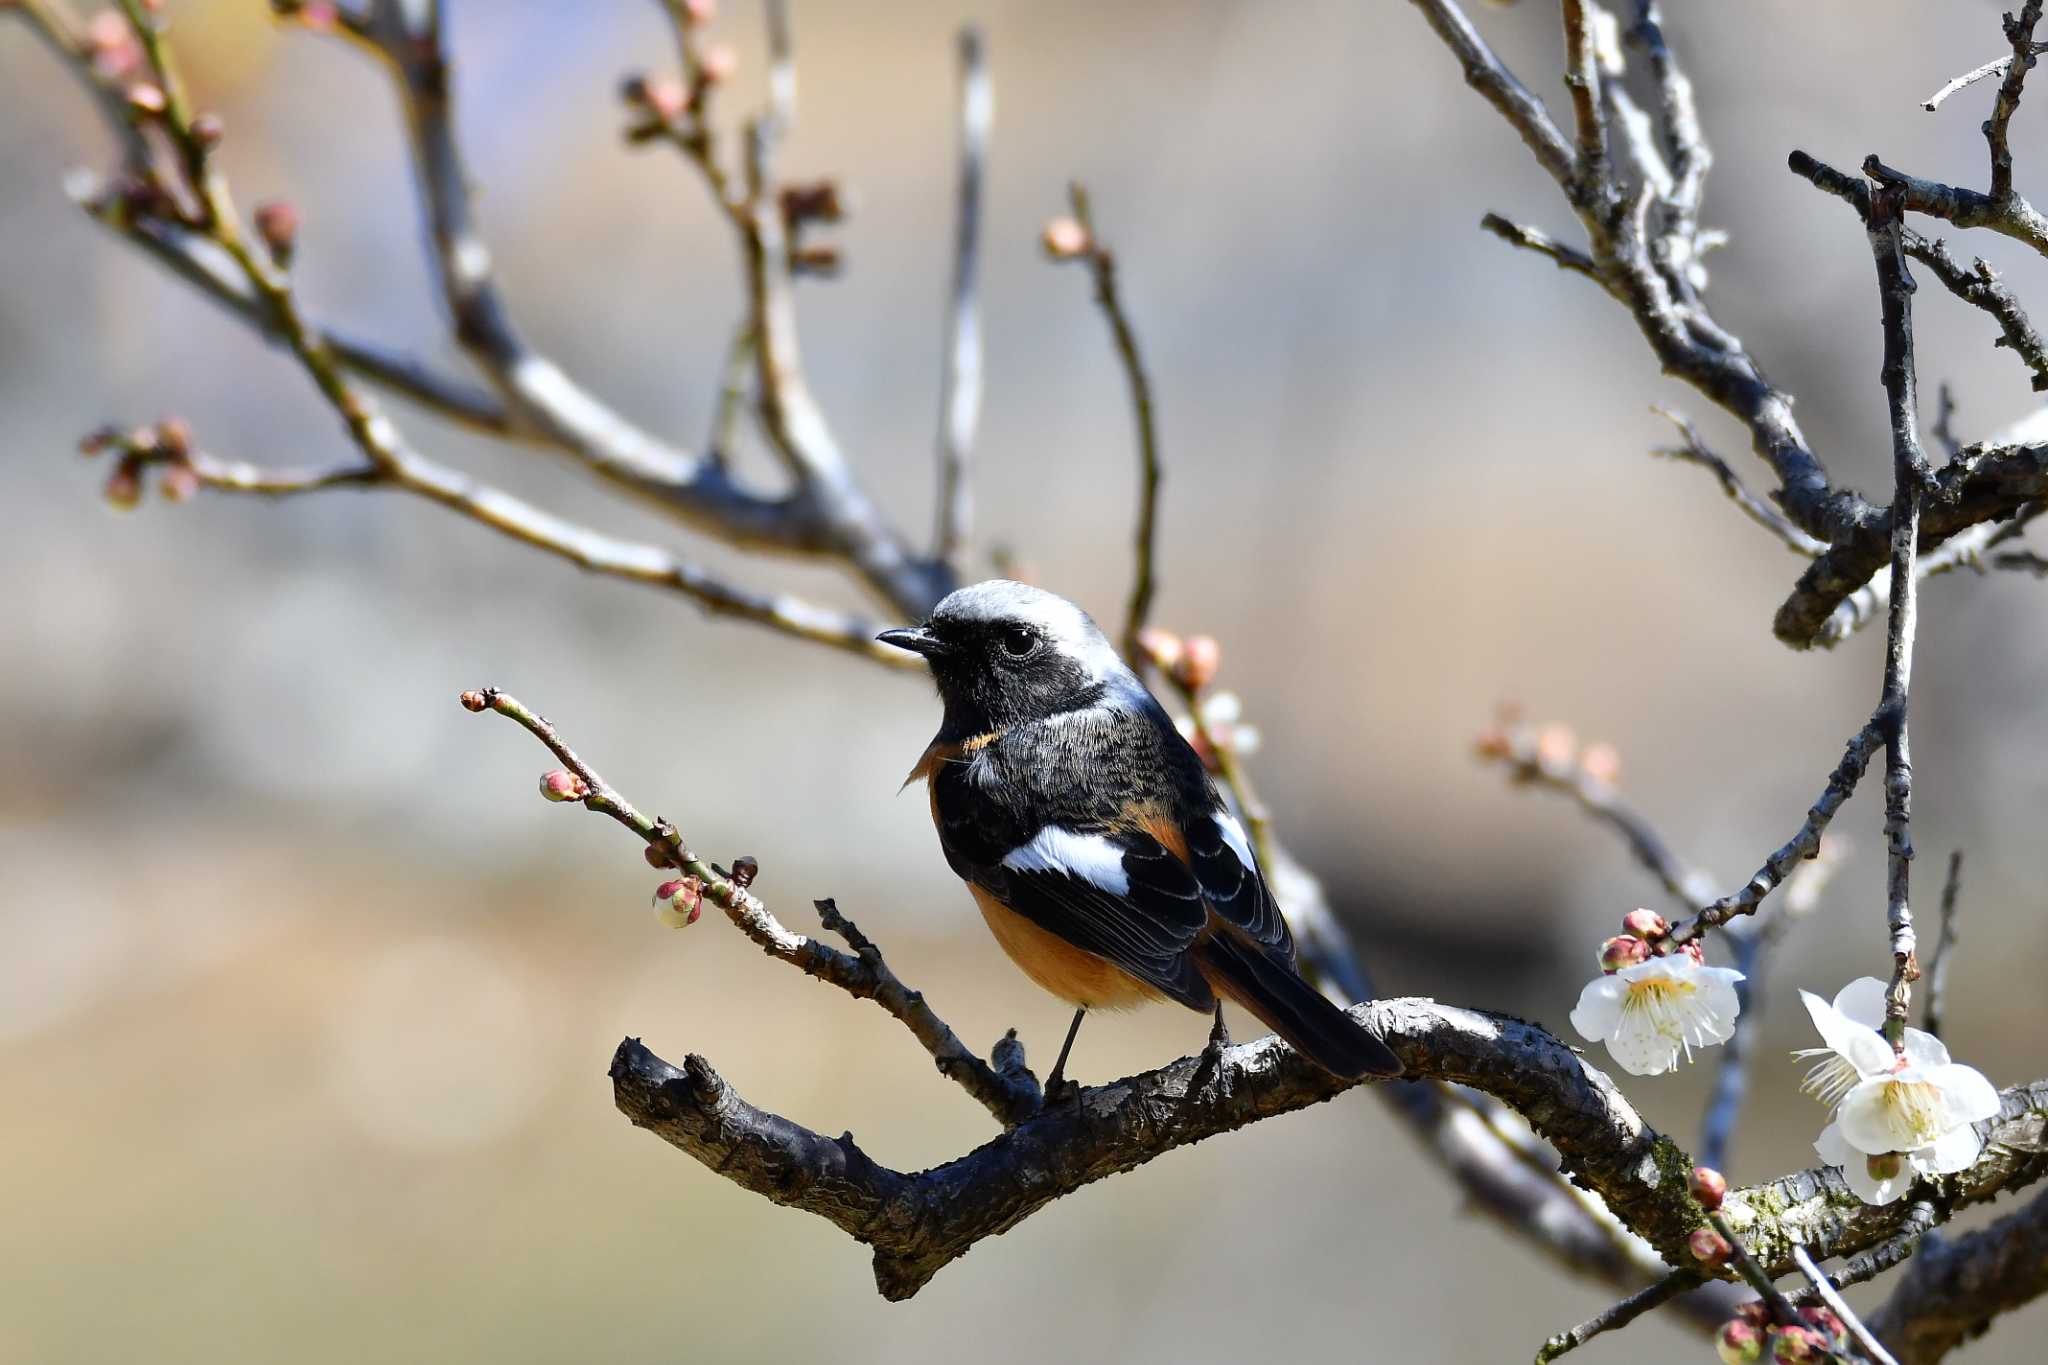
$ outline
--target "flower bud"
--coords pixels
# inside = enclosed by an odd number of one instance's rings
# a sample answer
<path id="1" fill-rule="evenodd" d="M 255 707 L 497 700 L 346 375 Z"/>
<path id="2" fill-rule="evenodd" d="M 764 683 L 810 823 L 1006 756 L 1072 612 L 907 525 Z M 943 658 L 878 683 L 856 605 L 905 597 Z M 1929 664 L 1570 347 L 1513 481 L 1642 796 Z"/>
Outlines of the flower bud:
<path id="1" fill-rule="evenodd" d="M 1041 231 L 1041 243 L 1048 255 L 1055 260 L 1070 260 L 1085 256 L 1092 248 L 1092 241 L 1085 227 L 1077 219 L 1063 216 L 1050 220 Z"/>
<path id="2" fill-rule="evenodd" d="M 169 417 L 158 423 L 154 429 L 152 443 L 159 452 L 173 459 L 181 460 L 190 455 L 192 447 L 192 436 L 189 424 L 180 417 Z"/>
<path id="3" fill-rule="evenodd" d="M 1588 746 L 1580 758 L 1580 769 L 1585 776 L 1599 783 L 1611 785 L 1618 779 L 1620 771 L 1620 757 L 1617 750 L 1610 744 L 1602 742 Z"/>
<path id="4" fill-rule="evenodd" d="M 1220 645 L 1212 636 L 1196 635 L 1185 638 L 1181 655 L 1172 673 L 1180 685 L 1190 691 L 1198 691 L 1212 682 L 1220 669 Z"/>
<path id="5" fill-rule="evenodd" d="M 460 703 L 467 710 L 473 713 L 479 713 L 489 708 L 491 700 L 480 690 L 465 690 L 460 697 Z"/>
<path id="6" fill-rule="evenodd" d="M 731 47 L 723 43 L 711 43 L 703 51 L 698 62 L 698 70 L 703 83 L 708 86 L 715 86 L 730 80 L 738 68 L 738 56 Z"/>
<path id="7" fill-rule="evenodd" d="M 695 27 L 700 27 L 715 21 L 717 10 L 716 0 L 683 0 L 682 11 L 686 24 Z"/>
<path id="8" fill-rule="evenodd" d="M 1645 908 L 1639 908 L 1625 915 L 1621 924 L 1624 932 L 1646 942 L 1654 942 L 1663 938 L 1669 931 L 1669 926 L 1662 916 Z"/>
<path id="9" fill-rule="evenodd" d="M 167 100 L 164 91 L 156 85 L 148 82 L 139 82 L 128 86 L 124 93 L 124 100 L 132 115 L 143 118 L 154 118 L 163 115 L 167 108 Z"/>
<path id="10" fill-rule="evenodd" d="M 115 468 L 103 488 L 103 498 L 115 509 L 124 511 L 133 509 L 140 501 L 142 489 L 140 476 L 132 461 L 125 460 Z"/>
<path id="11" fill-rule="evenodd" d="M 1798 1314 L 1804 1324 L 1816 1332 L 1831 1346 L 1845 1339 L 1847 1335 L 1847 1328 L 1838 1315 L 1825 1306 L 1815 1305 L 1799 1309 Z"/>
<path id="12" fill-rule="evenodd" d="M 1719 1358 L 1727 1365 L 1749 1365 L 1760 1360 L 1765 1343 L 1763 1335 L 1758 1328 L 1738 1317 L 1729 1320 L 1722 1325 L 1716 1336 L 1716 1348 Z"/>
<path id="13" fill-rule="evenodd" d="M 1828 1348 L 1817 1333 L 1806 1327 L 1795 1325 L 1775 1328 L 1771 1335 L 1773 1359 L 1781 1365 L 1816 1365 L 1828 1354 Z"/>
<path id="14" fill-rule="evenodd" d="M 224 138 L 224 125 L 219 116 L 211 112 L 205 112 L 194 117 L 191 124 L 191 136 L 202 152 L 209 152 L 218 147 Z"/>
<path id="15" fill-rule="evenodd" d="M 169 501 L 176 503 L 188 502 L 200 492 L 202 482 L 198 473 L 188 463 L 174 463 L 165 467 L 159 479 L 159 491 Z"/>
<path id="16" fill-rule="evenodd" d="M 1577 754 L 1578 742 L 1574 731 L 1568 726 L 1561 724 L 1543 726 L 1536 736 L 1536 751 L 1538 761 L 1548 766 L 1561 767 L 1571 764 Z"/>
<path id="17" fill-rule="evenodd" d="M 1680 946 L 1679 951 L 1697 965 L 1704 965 L 1704 946 L 1699 940 L 1693 939 Z"/>
<path id="18" fill-rule="evenodd" d="M 779 191 L 779 203 L 785 222 L 793 226 L 812 221 L 831 223 L 839 222 L 844 216 L 845 206 L 837 182 L 828 178 L 806 183 L 786 185 Z"/>
<path id="19" fill-rule="evenodd" d="M 1608 938 L 1601 946 L 1599 960 L 1602 971 L 1609 974 L 1645 961 L 1650 955 L 1649 946 L 1640 939 L 1625 935 Z"/>
<path id="20" fill-rule="evenodd" d="M 1866 1169 L 1873 1180 L 1886 1181 L 1897 1178 L 1903 1170 L 1904 1159 L 1898 1152 L 1867 1156 Z"/>
<path id="21" fill-rule="evenodd" d="M 1750 1299 L 1739 1305 L 1736 1310 L 1736 1317 L 1761 1331 L 1769 1325 L 1770 1319 L 1768 1306 L 1762 1299 Z"/>
<path id="22" fill-rule="evenodd" d="M 274 200 L 259 204 L 253 217 L 257 231 L 275 261 L 280 265 L 287 265 L 292 255 L 300 222 L 298 213 L 290 202 L 283 200 Z"/>
<path id="23" fill-rule="evenodd" d="M 1181 656 L 1183 649 L 1182 640 L 1172 632 L 1156 626 L 1148 626 L 1140 631 L 1137 638 L 1139 649 L 1155 666 L 1164 670 L 1171 670 Z"/>
<path id="24" fill-rule="evenodd" d="M 843 257 L 838 248 L 828 245 L 809 245 L 790 251 L 788 257 L 792 272 L 801 275 L 831 277 L 839 272 L 843 263 Z"/>
<path id="25" fill-rule="evenodd" d="M 122 433 L 110 424 L 98 428 L 81 438 L 78 444 L 79 453 L 88 457 L 94 456 L 121 440 Z"/>
<path id="26" fill-rule="evenodd" d="M 659 869 L 675 868 L 677 865 L 667 850 L 659 844 L 648 843 L 643 846 L 643 856 L 649 866 Z"/>
<path id="27" fill-rule="evenodd" d="M 1703 1166 L 1695 1166 L 1690 1174 L 1688 1185 L 1690 1193 L 1703 1208 L 1711 1212 L 1720 1209 L 1727 1192 L 1727 1183 L 1725 1177 L 1715 1169 Z"/>
<path id="28" fill-rule="evenodd" d="M 751 886 L 759 872 L 759 865 L 756 859 L 751 856 L 742 856 L 734 860 L 731 871 L 731 879 L 735 886 L 743 890 Z"/>
<path id="29" fill-rule="evenodd" d="M 1709 1225 L 1693 1229 L 1687 1240 L 1688 1249 L 1693 1258 L 1703 1266 L 1716 1267 L 1725 1263 L 1731 1255 L 1731 1247 L 1716 1229 Z"/>
<path id="30" fill-rule="evenodd" d="M 1509 758 L 1513 752 L 1512 738 L 1504 728 L 1496 725 L 1487 727 L 1476 736 L 1474 742 L 1474 752 L 1479 758 L 1487 760 L 1499 760 Z"/>
<path id="31" fill-rule="evenodd" d="M 581 777 L 567 769 L 554 769 L 543 774 L 539 783 L 541 794 L 551 802 L 582 800 L 589 795 L 589 787 Z"/>
<path id="32" fill-rule="evenodd" d="M 687 876 L 662 883 L 655 891 L 653 903 L 663 924 L 673 928 L 682 928 L 697 921 L 701 913 L 702 885 L 697 877 Z"/>

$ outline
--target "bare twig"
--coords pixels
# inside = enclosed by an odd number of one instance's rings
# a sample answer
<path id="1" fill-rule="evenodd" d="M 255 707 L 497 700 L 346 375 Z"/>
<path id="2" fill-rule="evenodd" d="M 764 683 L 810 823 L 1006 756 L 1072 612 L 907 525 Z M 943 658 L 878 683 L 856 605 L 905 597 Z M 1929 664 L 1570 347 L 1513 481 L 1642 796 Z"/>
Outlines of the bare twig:
<path id="1" fill-rule="evenodd" d="M 1728 1244 L 1730 1261 L 1741 1277 L 1758 1295 L 1765 1305 L 1772 1320 L 1781 1325 L 1791 1325 L 1798 1320 L 1790 1302 L 1778 1288 L 1773 1277 L 1758 1262 L 1749 1249 L 1721 1212 L 1710 1210 L 1705 1213 L 1709 1224 Z"/>
<path id="2" fill-rule="evenodd" d="M 1788 521 L 1783 514 L 1748 489 L 1727 462 L 1707 447 L 1692 421 L 1684 415 L 1654 405 L 1652 409 L 1678 427 L 1684 446 L 1655 448 L 1653 454 L 1703 466 L 1713 473 L 1723 490 L 1745 515 L 1774 535 L 1794 553 L 1809 559 L 1825 551 L 1827 546 Z"/>
<path id="3" fill-rule="evenodd" d="M 1922 102 L 1922 109 L 1931 112 L 1936 111 L 1950 96 L 1982 80 L 2006 75 L 2014 59 L 2008 54 L 1954 78 Z M 2029 45 L 2029 54 L 2036 55 L 2048 50 L 2048 44 L 2035 42 Z"/>
<path id="4" fill-rule="evenodd" d="M 1512 245 L 1548 256 L 1559 268 L 1597 279 L 1596 266 L 1590 257 L 1538 228 L 1514 222 L 1501 215 L 1489 212 L 1482 217 L 1480 227 Z"/>
<path id="5" fill-rule="evenodd" d="M 1849 1306 L 1803 1246 L 1795 1245 L 1792 1250 L 1794 1260 L 1821 1300 L 1845 1325 L 1862 1351 L 1874 1365 L 1899 1365 L 1898 1361 L 1890 1354 Z"/>
<path id="6" fill-rule="evenodd" d="M 1820 797 L 1809 810 L 1805 822 L 1790 840 L 1774 852 L 1739 891 L 1716 900 L 1686 925 L 1675 928 L 1671 937 L 1676 945 L 1686 943 L 1740 915 L 1751 913 L 1784 882 L 1798 863 L 1817 855 L 1823 832 L 1858 784 L 1884 735 L 1875 718 L 1851 738 L 1840 761 L 1830 775 Z"/>
<path id="7" fill-rule="evenodd" d="M 1917 617 L 1917 557 L 1922 493 L 1932 478 L 1919 438 L 1911 302 L 1914 283 L 1905 263 L 1900 233 L 1904 194 L 1889 188 L 1873 196 L 1869 232 L 1878 278 L 1883 320 L 1884 350 L 1882 373 L 1891 415 L 1895 489 L 1892 517 L 1891 597 L 1883 687 L 1876 717 L 1886 743 L 1887 925 L 1894 965 L 1886 1000 L 1885 1034 L 1895 1048 L 1902 1047 L 1912 983 L 1919 975 L 1910 899 L 1912 774 L 1908 719 L 1912 663 Z"/>
<path id="8" fill-rule="evenodd" d="M 983 361 L 978 290 L 978 265 L 984 170 L 994 102 L 980 29 L 970 25 L 960 31 L 957 42 L 960 71 L 959 149 L 953 264 L 940 391 L 938 500 L 934 555 L 945 562 L 958 558 L 972 532 L 972 492 L 967 470 L 983 399 Z"/>
<path id="9" fill-rule="evenodd" d="M 1095 299 L 1107 319 L 1129 388 L 1136 433 L 1139 462 L 1139 498 L 1134 539 L 1133 582 L 1120 643 L 1126 659 L 1140 660 L 1139 635 L 1147 624 L 1156 590 L 1155 550 L 1158 502 L 1162 473 L 1151 383 L 1141 356 L 1138 341 L 1119 292 L 1117 259 L 1099 236 L 1093 222 L 1087 190 L 1078 180 L 1069 186 L 1070 203 L 1085 246 L 1077 255 L 1088 264 L 1095 291 Z"/>
<path id="10" fill-rule="evenodd" d="M 1942 1035 L 1946 1017 L 1946 987 L 1951 954 L 1958 940 L 1956 925 L 1963 861 L 1962 849 L 1952 851 L 1940 904 L 1939 931 L 1930 955 L 1923 1005 L 1925 1031 L 1938 1038 Z"/>
<path id="11" fill-rule="evenodd" d="M 583 806 L 620 822 L 664 856 L 669 865 L 701 881 L 702 893 L 725 910 L 729 919 L 768 954 L 859 998 L 871 999 L 905 1025 L 933 1058 L 940 1072 L 954 1081 L 1007 1128 L 1036 1111 L 1040 1100 L 1038 1084 L 1027 1073 L 1000 1073 L 969 1051 L 920 994 L 907 988 L 884 961 L 878 949 L 829 900 L 816 903 L 825 927 L 841 934 L 856 951 L 852 957 L 812 938 L 787 930 L 745 886 L 692 853 L 673 824 L 644 814 L 612 788 L 563 741 L 549 722 L 507 694 L 490 687 L 463 696 L 466 708 L 488 710 L 512 719 L 541 741 L 584 785 Z"/>
<path id="12" fill-rule="evenodd" d="M 2034 65 L 2036 46 L 2031 38 L 2043 15 L 2043 0 L 2026 0 L 2017 15 L 2002 15 L 2004 33 L 2011 48 L 2011 58 L 2003 75 L 1991 116 L 1984 126 L 1991 163 L 1990 192 L 1993 199 L 2004 205 L 2012 200 L 2013 165 L 2008 138 L 2009 124 L 2018 106 L 2027 72 Z"/>
<path id="13" fill-rule="evenodd" d="M 1701 1283 L 1700 1275 L 1690 1270 L 1677 1270 L 1574 1327 L 1549 1338 L 1534 1356 L 1535 1365 L 1544 1365 L 1580 1347 L 1601 1334 L 1626 1326 L 1645 1314 Z"/>

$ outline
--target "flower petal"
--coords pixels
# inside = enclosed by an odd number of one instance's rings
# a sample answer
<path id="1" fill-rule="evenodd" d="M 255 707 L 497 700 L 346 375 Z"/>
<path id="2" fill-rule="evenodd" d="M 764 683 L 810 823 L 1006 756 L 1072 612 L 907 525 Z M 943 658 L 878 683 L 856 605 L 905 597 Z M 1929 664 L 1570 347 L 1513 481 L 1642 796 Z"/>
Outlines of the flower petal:
<path id="1" fill-rule="evenodd" d="M 1590 1041 L 1600 1041 L 1609 1037 L 1620 1022 L 1625 986 L 1613 977 L 1603 975 L 1592 980 L 1582 991 L 1578 1003 L 1569 1016 L 1571 1024 L 1580 1035 Z"/>
<path id="2" fill-rule="evenodd" d="M 1812 993 L 1801 990 L 1801 997 L 1816 1028 L 1827 1045 L 1856 1068 L 1859 1074 L 1866 1077 L 1888 1074 L 1892 1069 L 1894 1055 L 1890 1047 L 1875 1029 L 1851 1019 Z"/>
<path id="3" fill-rule="evenodd" d="M 1844 1097 L 1836 1113 L 1842 1136 L 1855 1150 L 1873 1155 L 1910 1150 L 1924 1144 L 1925 1138 L 1915 1130 L 1898 1108 L 1886 1101 L 1891 1078 L 1867 1078 L 1855 1086 Z"/>
<path id="4" fill-rule="evenodd" d="M 1957 1125 L 1978 1122 L 1993 1117 L 2001 1112 L 2002 1104 L 1996 1089 L 1979 1070 L 1963 1064 L 1951 1063 L 1924 1069 L 1925 1078 L 1940 1090 L 1948 1116 Z"/>
<path id="5" fill-rule="evenodd" d="M 1814 1144 L 1814 1149 L 1825 1164 L 1841 1167 L 1845 1167 L 1853 1161 L 1860 1162 L 1863 1154 L 1856 1152 L 1842 1137 L 1839 1123 L 1831 1122 L 1824 1128 Z"/>
<path id="6" fill-rule="evenodd" d="M 1610 1054 L 1624 1070 L 1638 1076 L 1654 1076 L 1675 1069 L 1680 1049 L 1677 1041 L 1660 1032 L 1646 1015 L 1639 1011 L 1622 1015 L 1619 1026 L 1605 1041 Z"/>
<path id="7" fill-rule="evenodd" d="M 1916 1066 L 1931 1067 L 1949 1064 L 1951 1059 L 1948 1051 L 1938 1038 L 1919 1029 L 1906 1028 L 1903 1037 L 1903 1052 L 1908 1061 Z"/>
<path id="8" fill-rule="evenodd" d="M 1838 992 L 1833 1002 L 1833 1009 L 1851 1022 L 1873 1030 L 1881 1028 L 1885 1015 L 1885 998 L 1888 987 L 1886 982 L 1878 978 L 1866 976 L 1850 982 Z"/>
<path id="9" fill-rule="evenodd" d="M 1900 1161 L 1898 1173 L 1882 1181 L 1870 1172 L 1868 1160 L 1860 1155 L 1842 1168 L 1842 1173 L 1853 1192 L 1867 1204 L 1882 1206 L 1896 1201 L 1905 1195 L 1916 1177 L 1914 1167 L 1908 1162 Z"/>
<path id="10" fill-rule="evenodd" d="M 1983 1143 L 1973 1127 L 1963 1126 L 1951 1130 L 1931 1145 L 1910 1154 L 1913 1165 L 1924 1174 L 1937 1175 L 1948 1174 L 1965 1169 L 1975 1163 L 1982 1150 Z"/>

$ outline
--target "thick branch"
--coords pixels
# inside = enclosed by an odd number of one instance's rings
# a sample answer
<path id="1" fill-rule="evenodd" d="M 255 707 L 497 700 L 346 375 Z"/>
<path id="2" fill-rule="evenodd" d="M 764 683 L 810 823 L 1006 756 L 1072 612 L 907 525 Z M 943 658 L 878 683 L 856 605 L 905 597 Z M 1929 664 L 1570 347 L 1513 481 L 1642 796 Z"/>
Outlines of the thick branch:
<path id="1" fill-rule="evenodd" d="M 1902 1274 L 1889 1299 L 1870 1316 L 1869 1326 L 1874 1333 L 1894 1346 L 1901 1365 L 1935 1365 L 1955 1349 L 1984 1332 L 1997 1315 L 2023 1307 L 2048 1294 L 2048 1195 L 2036 1195 L 2028 1204 L 1983 1229 L 1949 1241 L 1931 1231 L 1922 1241 L 1909 1269 Z"/>
<path id="2" fill-rule="evenodd" d="M 961 1158 L 913 1176 L 878 1165 L 847 1136 L 832 1140 L 747 1104 L 700 1056 L 677 1069 L 629 1038 L 612 1059 L 615 1099 L 622 1113 L 741 1187 L 825 1218 L 873 1250 L 877 1287 L 889 1299 L 909 1298 L 947 1264 L 1066 1194 L 1192 1143 L 1331 1098 L 1351 1085 L 1323 1073 L 1274 1037 L 1228 1048 L 1202 1088 L 1190 1088 L 1204 1062 L 1196 1056 L 1082 1092 L 1076 1104 L 1046 1111 Z M 1352 1012 L 1393 1047 L 1410 1075 L 1457 1081 L 1509 1102 L 1555 1145 L 1573 1178 L 1600 1194 L 1621 1221 L 1682 1265 L 1684 1237 L 1702 1220 L 1684 1185 L 1690 1162 L 1676 1146 L 1651 1130 L 1605 1078 L 1544 1031 L 1523 1022 L 1421 1000 L 1388 1000 Z M 1850 1254 L 1884 1243 L 1908 1215 L 1903 1205 L 1867 1206 L 1830 1169 L 1804 1171 L 1729 1195 L 1728 1218 L 1769 1273 L 1786 1274 L 1795 1242 L 1819 1256 Z M 2006 1092 L 2004 1114 L 1986 1126 L 1988 1141 L 1978 1164 L 1942 1182 L 1951 1209 L 1970 1206 L 2048 1175 L 2042 1144 L 2048 1121 L 2048 1082 Z"/>

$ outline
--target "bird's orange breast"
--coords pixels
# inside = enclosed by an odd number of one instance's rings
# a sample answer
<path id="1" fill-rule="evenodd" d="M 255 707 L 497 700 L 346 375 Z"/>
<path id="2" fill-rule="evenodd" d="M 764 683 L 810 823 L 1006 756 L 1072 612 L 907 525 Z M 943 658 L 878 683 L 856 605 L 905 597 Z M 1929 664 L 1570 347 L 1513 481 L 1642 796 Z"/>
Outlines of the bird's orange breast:
<path id="1" fill-rule="evenodd" d="M 1111 1009 L 1129 1008 L 1164 998 L 1160 992 L 1104 959 L 1068 943 L 1004 905 L 984 889 L 970 884 L 969 888 L 995 938 L 1015 964 L 1042 989 L 1078 1007 Z"/>

